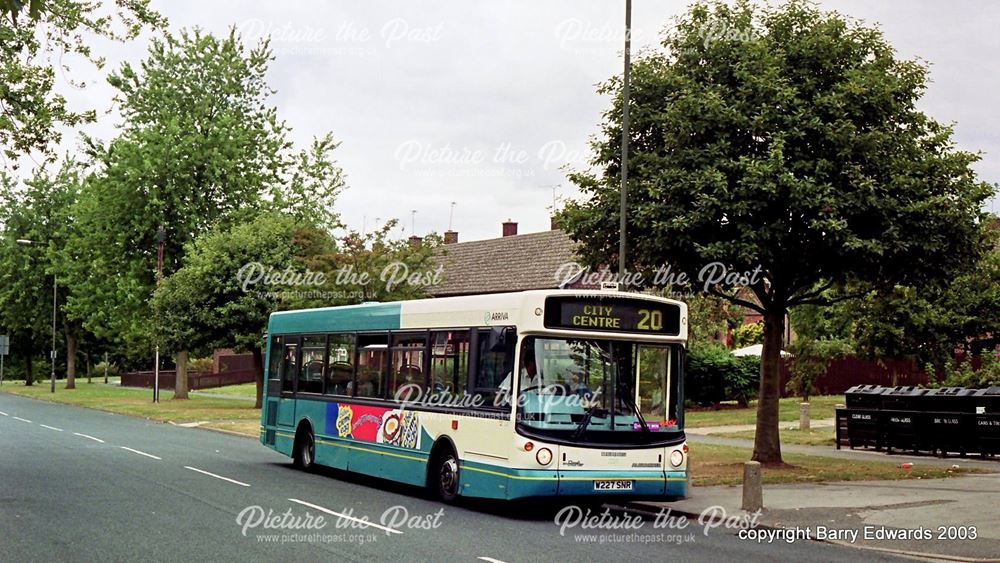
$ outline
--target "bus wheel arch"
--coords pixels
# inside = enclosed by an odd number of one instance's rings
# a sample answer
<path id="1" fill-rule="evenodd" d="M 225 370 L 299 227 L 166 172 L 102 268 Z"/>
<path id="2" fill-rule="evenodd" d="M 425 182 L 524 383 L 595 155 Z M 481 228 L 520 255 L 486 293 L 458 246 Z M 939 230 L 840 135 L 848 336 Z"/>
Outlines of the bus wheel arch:
<path id="1" fill-rule="evenodd" d="M 310 470 L 314 467 L 315 461 L 315 436 L 311 422 L 304 418 L 299 422 L 295 436 L 292 455 L 294 467 L 305 470 Z"/>
<path id="2" fill-rule="evenodd" d="M 442 436 L 436 440 L 431 450 L 427 467 L 427 488 L 431 495 L 446 503 L 455 502 L 460 492 L 460 465 L 457 448 L 449 436 Z"/>

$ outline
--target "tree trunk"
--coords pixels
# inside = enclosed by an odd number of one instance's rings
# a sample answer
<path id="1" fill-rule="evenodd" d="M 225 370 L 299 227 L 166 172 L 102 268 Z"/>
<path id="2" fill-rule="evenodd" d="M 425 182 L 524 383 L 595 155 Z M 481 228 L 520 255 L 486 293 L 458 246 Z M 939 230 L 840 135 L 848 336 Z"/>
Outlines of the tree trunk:
<path id="1" fill-rule="evenodd" d="M 780 366 L 780 355 L 783 338 L 786 308 L 782 306 L 772 306 L 765 314 L 764 331 L 756 428 L 752 460 L 764 463 L 782 463 L 779 432 Z"/>
<path id="2" fill-rule="evenodd" d="M 188 375 L 187 371 L 188 365 L 188 350 L 177 351 L 175 358 L 176 364 L 175 391 L 174 396 L 174 400 L 183 399 L 188 399 Z"/>
<path id="3" fill-rule="evenodd" d="M 25 386 L 32 386 L 34 383 L 33 367 L 31 345 L 26 348 L 25 359 L 26 371 L 26 375 Z"/>
<path id="4" fill-rule="evenodd" d="M 66 359 L 67 379 L 65 389 L 75 389 L 75 381 L 76 371 L 75 367 L 76 351 L 76 347 L 77 343 L 76 339 L 76 335 L 69 331 L 67 331 L 66 338 Z"/>
<path id="5" fill-rule="evenodd" d="M 92 368 L 93 368 L 90 354 L 89 352 L 85 354 L 86 369 L 88 384 L 92 384 Z"/>
<path id="6" fill-rule="evenodd" d="M 262 352 L 259 346 L 254 346 L 251 351 L 252 352 L 254 369 L 256 374 L 256 399 L 255 408 L 259 409 L 262 408 L 264 377 L 264 375 Z"/>

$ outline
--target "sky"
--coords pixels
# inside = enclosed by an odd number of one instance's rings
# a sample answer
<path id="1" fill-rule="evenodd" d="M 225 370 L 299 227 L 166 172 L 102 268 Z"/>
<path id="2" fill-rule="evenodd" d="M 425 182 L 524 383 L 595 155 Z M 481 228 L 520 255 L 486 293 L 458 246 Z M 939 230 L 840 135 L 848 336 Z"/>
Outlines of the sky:
<path id="1" fill-rule="evenodd" d="M 271 102 L 292 129 L 292 139 L 302 148 L 314 137 L 330 131 L 341 144 L 334 154 L 346 175 L 348 187 L 334 205 L 348 226 L 361 230 L 393 217 L 400 220 L 399 236 L 454 229 L 462 241 L 498 237 L 504 220 L 516 221 L 521 234 L 548 229 L 552 206 L 579 195 L 566 177 L 566 169 L 587 167 L 589 139 L 596 135 L 610 100 L 595 93 L 595 85 L 622 71 L 624 0 L 389 1 L 153 0 L 153 7 L 168 18 L 172 31 L 196 26 L 221 35 L 234 25 L 248 41 L 270 36 L 276 59 L 270 67 L 269 83 L 276 91 Z M 958 148 L 984 153 L 975 170 L 985 182 L 1000 183 L 1000 115 L 993 100 L 1000 89 L 1000 3 L 984 0 L 956 2 L 897 0 L 873 1 L 822 1 L 819 6 L 879 25 L 902 59 L 920 58 L 931 64 L 931 83 L 919 107 L 937 120 L 954 124 Z M 108 59 L 104 71 L 79 63 L 57 75 L 57 87 L 74 109 L 97 108 L 99 119 L 81 130 L 105 141 L 114 137 L 118 119 L 105 76 L 125 60 L 137 64 L 146 54 L 148 35 L 126 44 L 96 41 L 94 50 Z M 633 50 L 655 48 L 661 33 L 689 3 L 663 0 L 633 0 Z M 78 146 L 76 131 L 66 133 L 60 152 L 74 152 Z M 1000 203 L 993 199 L 986 207 L 1000 213 Z"/>

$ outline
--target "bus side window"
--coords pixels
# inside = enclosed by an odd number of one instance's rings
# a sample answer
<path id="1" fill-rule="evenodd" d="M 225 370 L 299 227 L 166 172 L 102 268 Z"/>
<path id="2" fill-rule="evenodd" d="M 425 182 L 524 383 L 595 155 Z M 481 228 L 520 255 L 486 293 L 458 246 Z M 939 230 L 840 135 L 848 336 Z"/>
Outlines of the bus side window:
<path id="1" fill-rule="evenodd" d="M 314 393 L 321 394 L 323 390 L 323 382 L 326 360 L 326 336 L 308 336 L 303 338 L 302 345 L 302 364 L 299 372 L 298 393 Z"/>
<path id="2" fill-rule="evenodd" d="M 478 334 L 477 366 L 475 372 L 475 394 L 482 397 L 482 405 L 489 407 L 510 407 L 510 400 L 515 340 L 513 330 L 504 330 L 500 332 L 489 329 L 479 329 Z"/>
<path id="3" fill-rule="evenodd" d="M 325 394 L 346 395 L 351 394 L 353 384 L 355 348 L 354 343 L 354 336 L 350 334 L 331 334 L 329 338 L 329 366 L 325 390 Z"/>
<path id="4" fill-rule="evenodd" d="M 268 359 L 267 372 L 265 376 L 265 380 L 280 379 L 281 368 L 283 356 L 283 349 L 282 345 L 283 341 L 281 336 L 272 336 L 270 340 L 270 345 L 268 351 Z"/>
<path id="5" fill-rule="evenodd" d="M 469 339 L 469 330 L 462 331 L 436 331 L 431 333 L 431 393 L 458 396 L 464 394 L 468 375 Z"/>
<path id="6" fill-rule="evenodd" d="M 384 334 L 376 335 L 359 334 L 357 338 L 357 368 L 356 379 L 352 384 L 356 387 L 356 391 L 352 388 L 352 395 L 358 397 L 382 397 L 387 385 L 387 377 L 386 373 L 388 352 L 388 335 Z"/>
<path id="7" fill-rule="evenodd" d="M 297 355 L 298 347 L 296 343 L 286 343 L 282 355 L 281 382 L 281 391 L 284 393 L 290 393 L 294 391 L 294 385 L 298 375 Z"/>
<path id="8" fill-rule="evenodd" d="M 396 391 L 405 386 L 417 386 L 422 390 L 425 384 L 424 363 L 425 365 L 427 333 L 423 332 L 418 333 L 396 333 L 392 335 L 392 341 L 390 373 L 391 377 L 388 392 L 388 398 L 395 398 Z"/>

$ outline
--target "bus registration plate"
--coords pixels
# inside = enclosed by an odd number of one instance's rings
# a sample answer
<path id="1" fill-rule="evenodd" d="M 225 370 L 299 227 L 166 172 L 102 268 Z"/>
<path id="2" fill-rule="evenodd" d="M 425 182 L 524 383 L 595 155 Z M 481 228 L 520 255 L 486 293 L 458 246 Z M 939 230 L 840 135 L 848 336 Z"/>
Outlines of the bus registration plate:
<path id="1" fill-rule="evenodd" d="M 629 491 L 633 489 L 633 481 L 629 480 L 594 480 L 594 491 Z"/>

